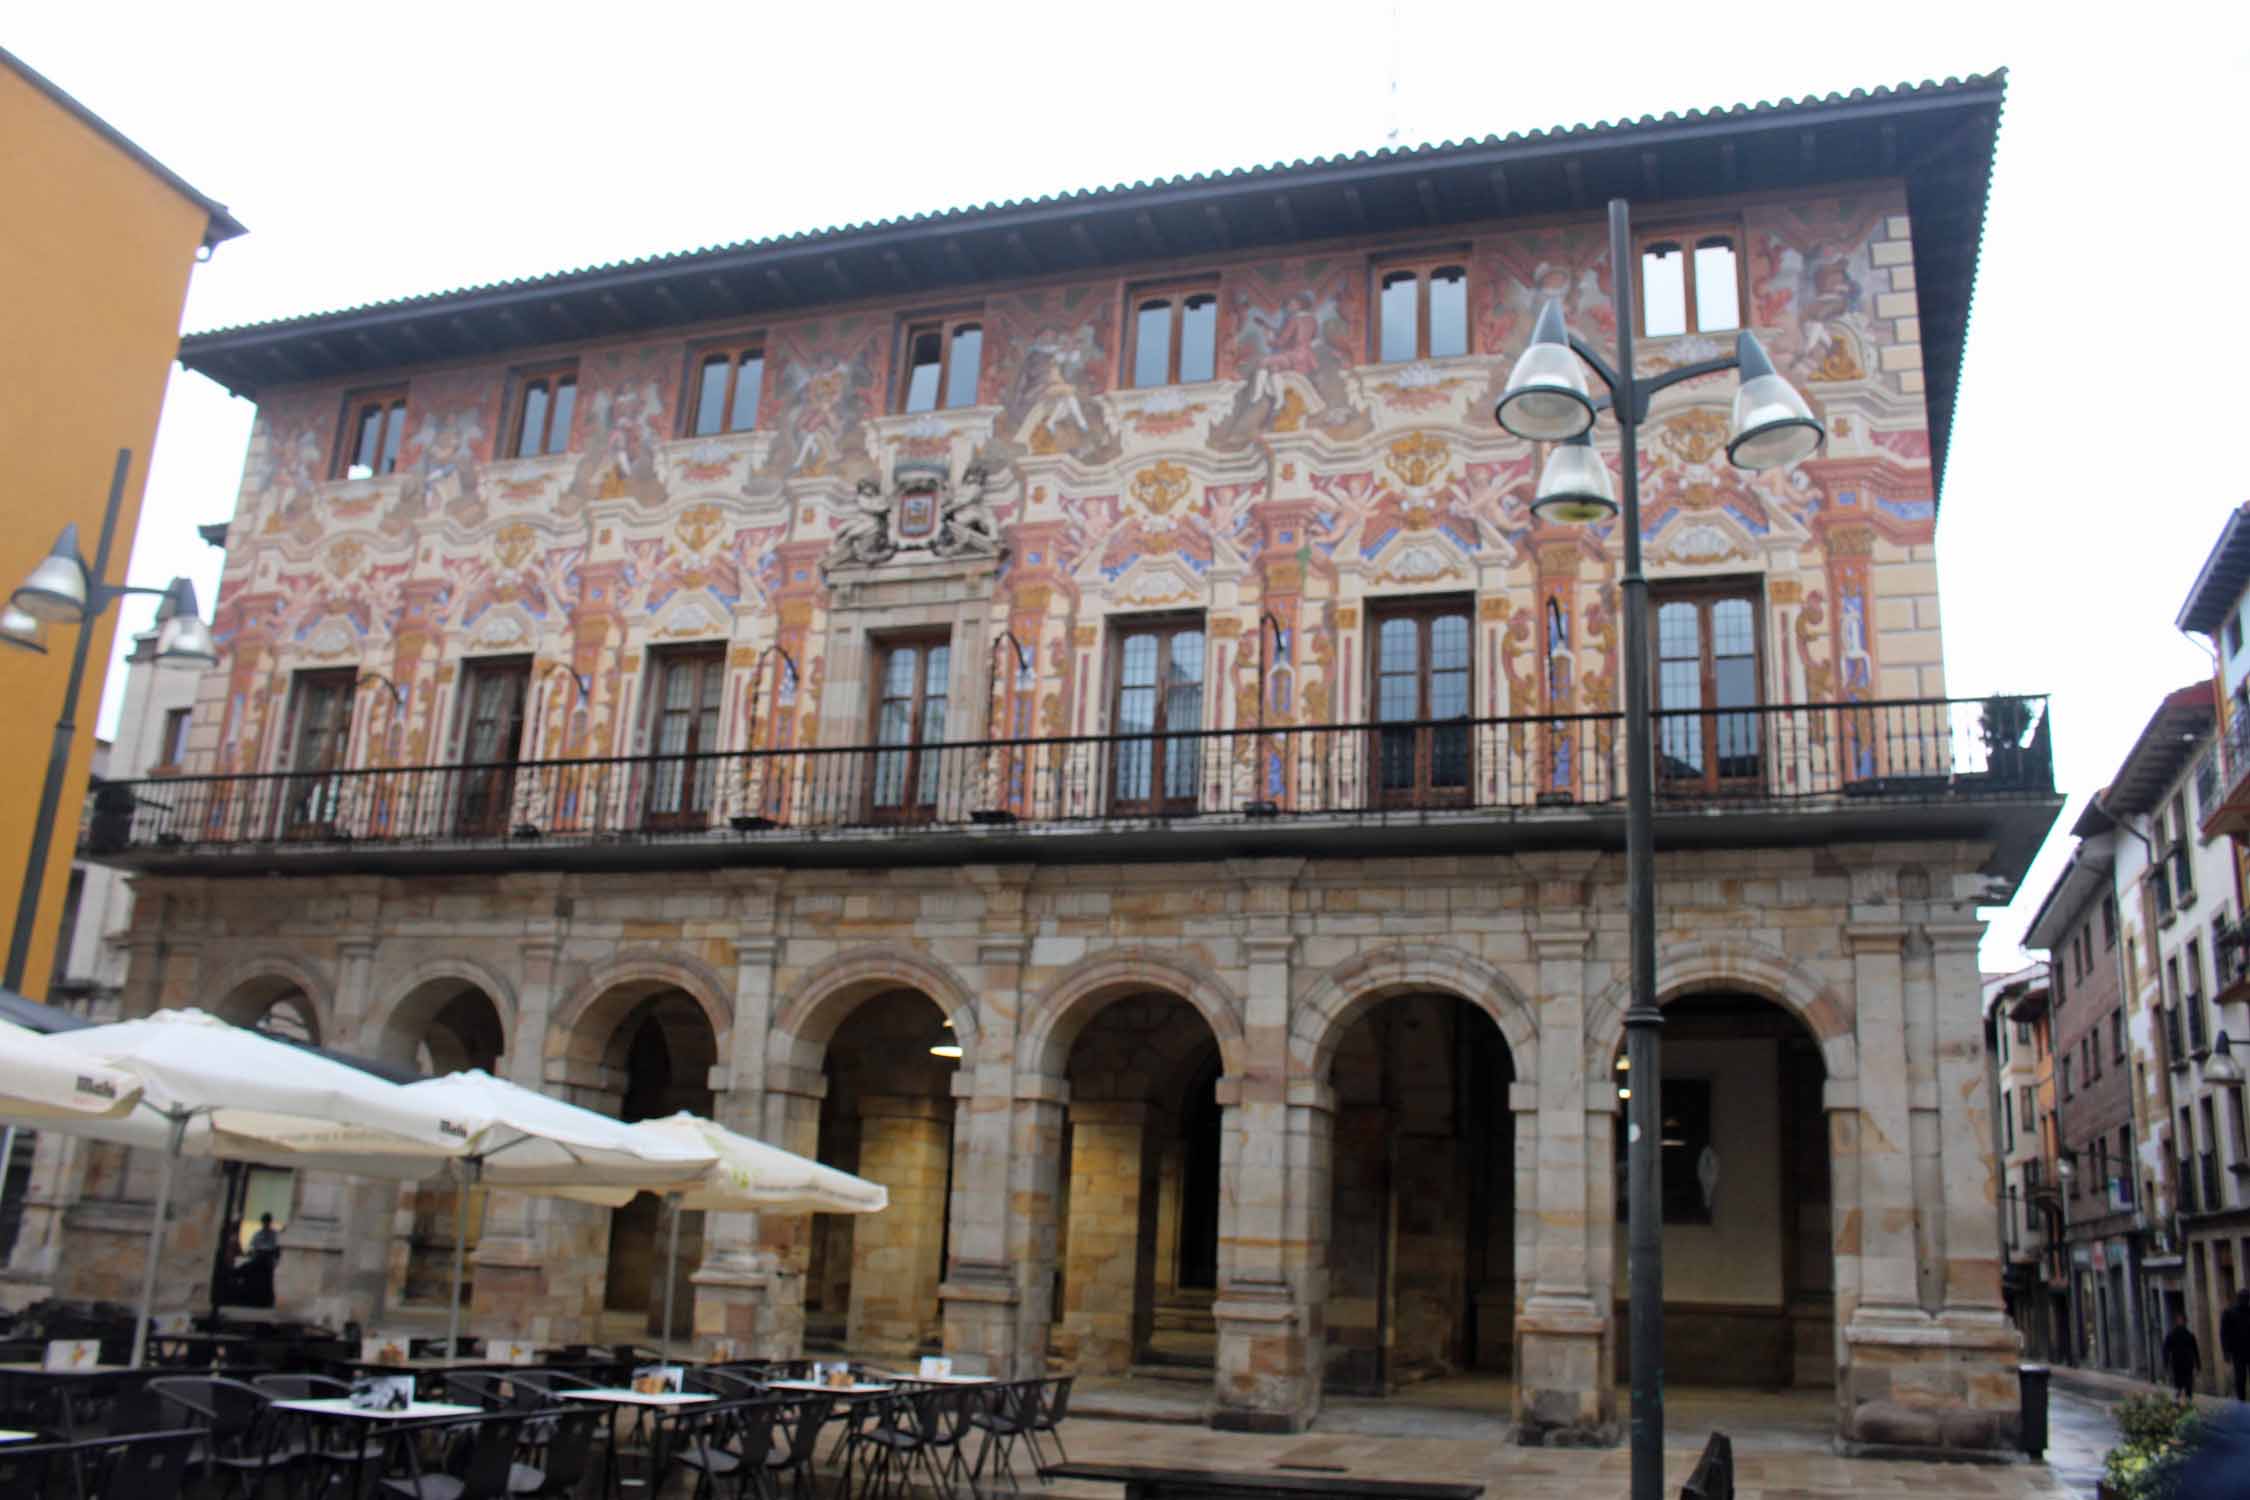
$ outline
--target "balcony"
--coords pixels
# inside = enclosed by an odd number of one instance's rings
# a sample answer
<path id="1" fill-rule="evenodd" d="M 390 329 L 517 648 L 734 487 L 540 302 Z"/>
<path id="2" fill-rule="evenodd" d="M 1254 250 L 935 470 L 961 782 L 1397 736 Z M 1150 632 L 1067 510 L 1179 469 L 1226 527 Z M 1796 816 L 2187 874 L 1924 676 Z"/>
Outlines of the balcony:
<path id="1" fill-rule="evenodd" d="M 2250 713 L 2235 711 L 2214 754 L 2206 757 L 2197 767 L 2195 784 L 2200 833 L 2205 838 L 2227 835 L 2250 839 Z"/>
<path id="2" fill-rule="evenodd" d="M 119 867 L 184 873 L 639 868 L 749 864 L 869 865 L 1226 857 L 1263 852 L 1346 855 L 1620 847 L 1625 819 L 1623 720 L 1608 714 L 1204 731 L 1156 737 L 1102 736 L 747 751 L 688 757 L 640 757 L 169 778 L 103 786 L 88 825 L 86 854 Z M 1994 870 L 2018 877 L 2056 812 L 2044 699 L 2024 699 L 2022 742 L 1993 745 L 1978 721 L 1990 700 L 1922 700 L 1659 714 L 1656 725 L 1658 839 L 1665 848 L 1941 837 L 1991 841 Z"/>

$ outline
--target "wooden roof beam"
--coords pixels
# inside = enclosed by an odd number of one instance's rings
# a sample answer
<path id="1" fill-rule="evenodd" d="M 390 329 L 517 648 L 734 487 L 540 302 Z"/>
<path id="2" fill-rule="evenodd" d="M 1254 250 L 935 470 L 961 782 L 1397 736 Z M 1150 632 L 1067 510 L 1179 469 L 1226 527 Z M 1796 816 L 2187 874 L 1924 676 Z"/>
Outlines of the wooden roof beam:
<path id="1" fill-rule="evenodd" d="M 1004 241 L 1022 266 L 1028 271 L 1036 274 L 1046 268 L 1029 246 L 1020 230 L 1008 230 Z"/>
<path id="2" fill-rule="evenodd" d="M 1233 235 L 1225 220 L 1225 216 L 1215 204 L 1207 203 L 1203 205 L 1206 220 L 1221 249 L 1233 249 Z"/>
<path id="3" fill-rule="evenodd" d="M 1302 238 L 1297 218 L 1286 193 L 1277 193 L 1273 195 L 1273 207 L 1287 237 L 1293 241 Z"/>
<path id="4" fill-rule="evenodd" d="M 1647 198 L 1656 199 L 1662 197 L 1661 174 L 1657 152 L 1644 150 L 1639 155 L 1643 192 Z"/>
<path id="5" fill-rule="evenodd" d="M 1134 215 L 1135 224 L 1144 246 L 1154 256 L 1164 256 L 1170 254 L 1170 249 L 1165 238 L 1154 224 L 1151 214 L 1144 209 Z"/>
<path id="6" fill-rule="evenodd" d="M 1364 233 L 1369 227 L 1368 217 L 1359 189 L 1355 186 L 1346 186 L 1343 190 L 1343 195 L 1347 208 L 1356 230 Z"/>
<path id="7" fill-rule="evenodd" d="M 1488 171 L 1488 179 L 1492 192 L 1497 213 L 1504 215 L 1510 214 L 1512 201 L 1511 186 L 1505 167 L 1494 166 Z"/>
<path id="8" fill-rule="evenodd" d="M 1440 203 L 1433 183 L 1427 175 L 1416 177 L 1415 189 L 1426 223 L 1434 227 L 1441 222 Z"/>
<path id="9" fill-rule="evenodd" d="M 1564 162 L 1564 169 L 1569 202 L 1573 209 L 1584 209 L 1586 197 L 1581 164 L 1575 157 Z"/>

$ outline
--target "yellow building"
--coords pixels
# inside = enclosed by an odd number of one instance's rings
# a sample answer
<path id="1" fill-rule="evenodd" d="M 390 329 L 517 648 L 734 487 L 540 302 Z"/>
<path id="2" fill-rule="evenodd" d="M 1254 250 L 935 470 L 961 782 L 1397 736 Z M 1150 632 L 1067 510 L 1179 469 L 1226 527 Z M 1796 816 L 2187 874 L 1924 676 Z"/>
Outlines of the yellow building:
<path id="1" fill-rule="evenodd" d="M 10 226 L 0 243 L 0 474 L 0 579 L 10 588 L 45 554 L 65 522 L 79 525 L 84 557 L 94 562 L 118 449 L 133 454 L 107 576 L 117 582 L 129 552 L 192 264 L 218 243 L 244 232 L 223 206 L 202 195 L 18 58 L 0 49 L 0 195 Z M 68 626 L 50 631 L 48 655 L 9 651 L 0 661 L 0 830 L 0 910 L 12 926 L 75 642 Z M 86 786 L 102 667 L 109 660 L 115 616 L 97 620 L 55 835 L 22 989 L 43 994 L 71 863 L 69 851 Z"/>

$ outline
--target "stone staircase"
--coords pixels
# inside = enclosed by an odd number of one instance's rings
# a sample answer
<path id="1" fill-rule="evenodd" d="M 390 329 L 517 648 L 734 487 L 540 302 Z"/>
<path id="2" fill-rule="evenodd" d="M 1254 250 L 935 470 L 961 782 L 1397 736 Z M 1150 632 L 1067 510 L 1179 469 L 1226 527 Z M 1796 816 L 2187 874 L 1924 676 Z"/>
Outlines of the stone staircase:
<path id="1" fill-rule="evenodd" d="M 1208 1382 L 1215 1363 L 1216 1331 L 1212 1310 L 1214 1293 L 1208 1289 L 1179 1289 L 1160 1298 L 1154 1310 L 1152 1330 L 1148 1345 L 1132 1372 L 1137 1377 L 1161 1379 L 1183 1379 Z"/>

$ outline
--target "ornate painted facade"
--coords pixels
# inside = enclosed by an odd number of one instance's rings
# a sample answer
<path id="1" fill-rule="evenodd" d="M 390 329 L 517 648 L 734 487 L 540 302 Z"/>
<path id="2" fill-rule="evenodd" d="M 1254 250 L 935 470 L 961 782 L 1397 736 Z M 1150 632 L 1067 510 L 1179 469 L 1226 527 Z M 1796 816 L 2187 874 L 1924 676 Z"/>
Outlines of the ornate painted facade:
<path id="1" fill-rule="evenodd" d="M 1528 1441 L 1613 1435 L 1623 1290 L 1616 1133 L 1624 970 L 1617 529 L 1548 526 L 1528 510 L 1540 456 L 1490 417 L 1544 295 L 1598 343 L 1621 315 L 1587 183 L 1515 141 L 1046 204 L 1022 227 L 1000 209 L 905 227 L 853 260 L 674 266 L 548 341 L 583 302 L 476 292 L 362 346 L 333 377 L 272 379 L 302 355 L 288 326 L 205 336 L 186 355 L 260 399 L 192 747 L 199 776 L 150 788 L 110 854 L 140 871 L 128 1007 L 201 1003 L 248 1020 L 287 994 L 328 1041 L 431 1067 L 471 1060 L 633 1117 L 683 1105 L 886 1181 L 893 1210 L 857 1225 L 716 1215 L 692 1228 L 695 1333 L 780 1353 L 816 1336 L 873 1353 L 932 1347 L 1000 1369 L 1122 1370 L 1155 1354 L 1210 1360 L 1216 1421 L 1302 1426 L 1322 1395 L 1477 1369 L 1511 1372 Z M 1728 378 L 1667 398 L 1640 467 L 1664 662 L 1663 974 L 1695 1139 L 1666 1178 L 1677 1370 L 1747 1383 L 1835 1382 L 1845 1438 L 1933 1447 L 2004 1445 L 2013 1421 L 2015 1336 L 2002 1317 L 1975 951 L 1991 880 L 2012 881 L 2052 815 L 2043 736 L 1945 701 L 1933 528 L 1959 339 L 1966 289 L 1990 143 L 1969 147 L 1976 204 L 1897 145 L 1944 108 L 1988 131 L 1997 82 L 1806 105 L 1784 167 L 1764 115 L 1612 128 L 1575 157 L 1595 183 L 1639 160 L 1642 223 L 1726 237 L 1741 312 L 1828 425 L 1826 452 L 1788 473 L 1751 477 L 1726 463 Z M 643 1310 L 652 1220 L 494 1197 L 477 1231 L 474 1322 L 562 1341 Z M 292 1296 L 341 1316 L 411 1319 L 442 1206 L 424 1196 L 305 1183 Z M 80 1187 L 56 1159 L 49 1219 L 17 1263 L 89 1291 L 116 1273 Z M 373 390 L 405 405 L 394 471 L 339 479 L 351 420 Z M 529 387 L 563 369 L 576 384 L 558 451 L 517 458 Z M 748 430 L 693 434 L 711 349 L 757 394 Z M 1139 384 L 1160 305 L 1181 372 L 1192 307 L 1211 378 Z M 511 741 L 484 753 L 476 684 L 497 664 L 522 672 Z M 974 400 L 902 412 L 926 322 L 951 351 L 931 375 Z M 1418 357 L 1388 361 L 1400 266 L 1417 268 Z M 1709 357 L 1730 342 L 1712 330 L 1641 342 L 1647 369 Z M 308 764 L 309 680 L 340 668 L 349 687 Z"/>

